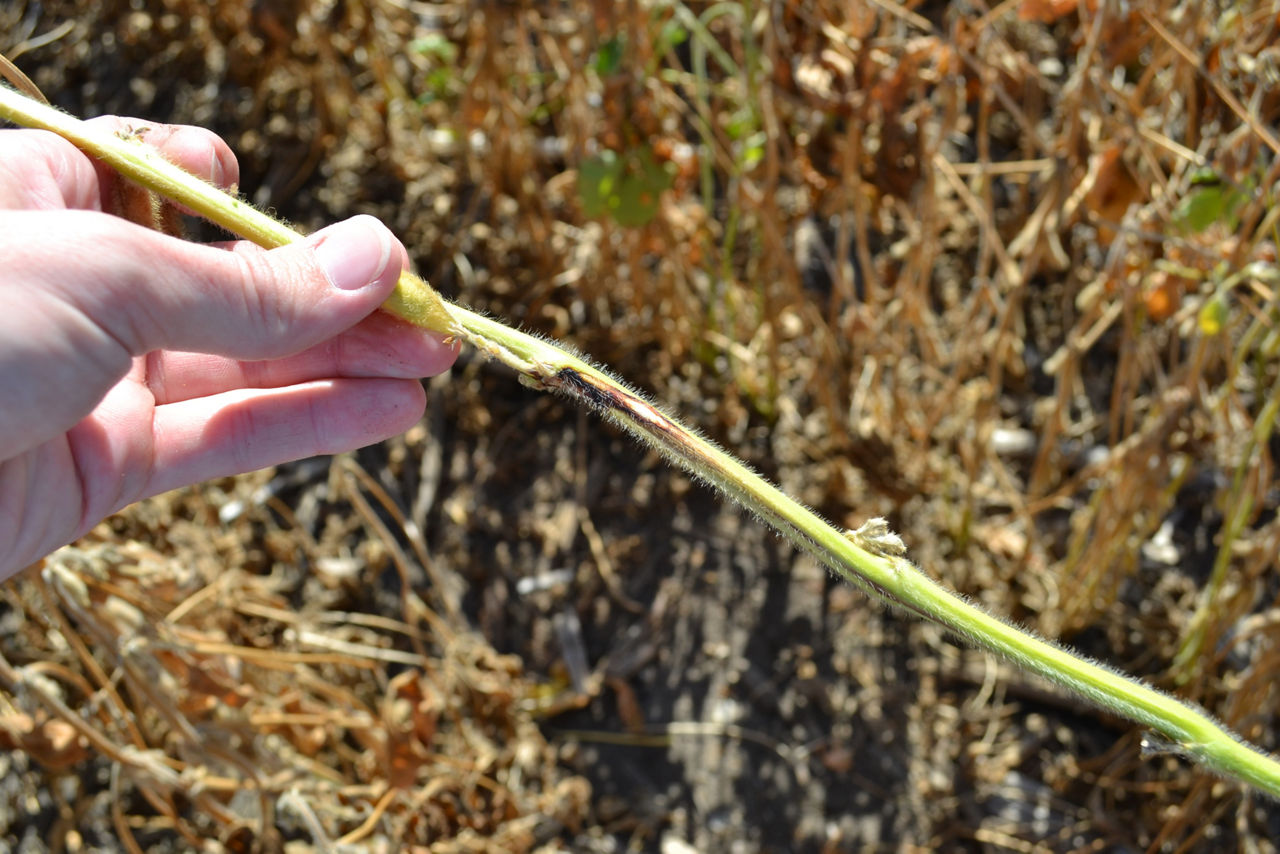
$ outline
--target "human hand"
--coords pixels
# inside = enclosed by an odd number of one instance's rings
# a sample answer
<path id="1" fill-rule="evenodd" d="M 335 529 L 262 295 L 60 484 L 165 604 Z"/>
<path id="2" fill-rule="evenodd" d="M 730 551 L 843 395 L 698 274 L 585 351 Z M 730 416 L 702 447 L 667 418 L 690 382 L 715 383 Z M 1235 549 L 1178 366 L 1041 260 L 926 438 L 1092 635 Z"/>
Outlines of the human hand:
<path id="1" fill-rule="evenodd" d="M 350 450 L 405 431 L 421 417 L 426 399 L 418 379 L 449 368 L 457 352 L 437 337 L 377 311 L 408 262 L 405 250 L 383 226 L 371 217 L 354 217 L 287 247 L 266 251 L 245 242 L 212 246 L 183 241 L 117 217 L 122 179 L 53 133 L 0 129 L 0 581 L 8 577 L 132 502 L 176 487 L 309 456 Z M 224 187 L 238 181 L 238 165 L 228 146 L 211 132 L 192 127 L 153 125 L 137 134 L 183 168 Z M 131 127 L 124 119 L 103 118 L 123 130 Z"/>

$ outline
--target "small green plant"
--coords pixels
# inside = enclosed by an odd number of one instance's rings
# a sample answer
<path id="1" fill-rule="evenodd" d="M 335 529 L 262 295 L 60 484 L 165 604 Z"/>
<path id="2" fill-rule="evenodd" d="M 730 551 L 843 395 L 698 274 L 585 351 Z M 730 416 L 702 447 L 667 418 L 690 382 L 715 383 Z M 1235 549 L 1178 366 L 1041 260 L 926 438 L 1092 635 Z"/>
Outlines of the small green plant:
<path id="1" fill-rule="evenodd" d="M 609 217 L 624 227 L 640 227 L 651 221 L 658 212 L 661 193 L 670 188 L 673 182 L 672 165 L 658 162 L 651 149 L 646 146 L 640 146 L 622 154 L 612 151 L 606 151 L 585 161 L 579 168 L 578 181 L 578 192 L 583 211 L 588 217 L 597 218 Z"/>
<path id="2" fill-rule="evenodd" d="M 1174 220 L 1182 229 L 1194 233 L 1199 233 L 1220 222 L 1229 230 L 1234 230 L 1239 222 L 1239 211 L 1250 199 L 1253 188 L 1247 184 L 1243 186 L 1234 184 L 1225 179 L 1212 169 L 1198 169 L 1191 178 L 1191 189 L 1180 201 L 1174 211 Z"/>
<path id="3" fill-rule="evenodd" d="M 423 58 L 427 65 L 427 69 L 424 82 L 426 87 L 418 96 L 418 104 L 426 104 L 435 101 L 451 101 L 457 97 L 461 90 L 462 86 L 455 64 L 459 53 L 459 47 L 440 34 L 429 34 L 410 43 L 410 50 Z"/>
<path id="4" fill-rule="evenodd" d="M 596 52 L 595 61 L 593 65 L 597 74 L 602 77 L 606 77 L 616 72 L 622 64 L 625 46 L 622 36 L 616 35 L 604 42 Z"/>
<path id="5" fill-rule="evenodd" d="M 419 326 L 462 339 L 517 371 L 522 381 L 535 387 L 557 391 L 593 409 L 720 490 L 833 571 L 876 598 L 938 624 L 1104 708 L 1154 730 L 1159 750 L 1180 753 L 1213 771 L 1238 779 L 1280 798 L 1280 761 L 1233 735 L 1206 712 L 996 618 L 938 584 L 905 557 L 906 545 L 878 518 L 854 531 L 839 530 L 605 371 L 552 344 L 444 300 L 423 280 L 406 272 L 385 309 Z M 268 248 L 299 240 L 301 235 L 258 210 L 185 173 L 137 141 L 123 139 L 0 86 L 0 118 L 56 132 L 136 182 L 199 213 L 230 231 Z"/>

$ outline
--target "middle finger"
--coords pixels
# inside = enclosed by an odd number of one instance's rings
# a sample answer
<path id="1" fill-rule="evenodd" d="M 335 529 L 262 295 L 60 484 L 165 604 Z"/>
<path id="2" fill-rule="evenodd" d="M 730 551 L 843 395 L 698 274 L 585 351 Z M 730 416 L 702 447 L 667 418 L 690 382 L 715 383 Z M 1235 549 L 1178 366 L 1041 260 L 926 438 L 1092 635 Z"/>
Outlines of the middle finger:
<path id="1" fill-rule="evenodd" d="M 134 378 L 146 384 L 159 405 L 198 398 L 243 388 L 277 388 L 320 379 L 339 378 L 417 378 L 435 375 L 447 369 L 456 357 L 456 346 L 445 344 L 438 335 L 419 329 L 382 312 L 375 312 L 351 329 L 325 342 L 291 356 L 267 361 L 242 361 L 215 355 L 170 351 L 153 352 L 139 361 Z"/>

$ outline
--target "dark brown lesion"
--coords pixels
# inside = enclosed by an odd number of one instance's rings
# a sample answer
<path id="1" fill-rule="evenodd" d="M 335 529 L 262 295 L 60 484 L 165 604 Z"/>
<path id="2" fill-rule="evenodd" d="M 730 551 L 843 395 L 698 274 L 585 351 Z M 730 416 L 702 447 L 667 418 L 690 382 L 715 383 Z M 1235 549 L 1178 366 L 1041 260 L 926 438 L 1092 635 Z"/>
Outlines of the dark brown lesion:
<path id="1" fill-rule="evenodd" d="M 684 436 L 688 433 L 654 406 L 627 390 L 610 384 L 566 366 L 558 370 L 550 384 L 608 414 L 615 414 L 633 424 L 667 438 Z"/>
<path id="2" fill-rule="evenodd" d="M 557 371 L 553 384 L 572 396 L 578 398 L 603 411 L 610 412 L 623 410 L 624 406 L 613 391 L 589 380 L 573 368 L 565 367 Z"/>

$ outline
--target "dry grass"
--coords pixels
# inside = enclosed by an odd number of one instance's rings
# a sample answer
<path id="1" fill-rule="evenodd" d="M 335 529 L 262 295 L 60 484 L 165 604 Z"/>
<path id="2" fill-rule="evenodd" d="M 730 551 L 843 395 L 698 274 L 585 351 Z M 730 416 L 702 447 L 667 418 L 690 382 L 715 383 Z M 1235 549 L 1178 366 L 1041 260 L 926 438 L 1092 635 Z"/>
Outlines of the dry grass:
<path id="1" fill-rule="evenodd" d="M 449 840 L 465 849 L 530 850 L 538 840 L 580 827 L 590 789 L 586 782 L 557 770 L 557 750 L 543 739 L 530 715 L 527 681 L 518 658 L 498 654 L 477 635 L 434 613 L 411 589 L 393 595 L 403 605 L 403 619 L 385 616 L 361 585 L 382 563 L 404 561 L 369 508 L 352 461 L 332 470 L 332 486 L 370 515 L 344 526 L 332 525 L 317 543 L 277 530 L 258 538 L 253 515 L 235 516 L 236 500 L 254 501 L 246 479 L 234 485 L 239 500 L 213 487 L 152 502 L 118 535 L 105 530 L 60 553 L 8 595 L 12 632 L 0 673 L 8 688 L 0 735 L 9 748 L 19 747 L 54 773 L 65 773 L 97 755 L 111 764 L 109 798 L 69 803 L 54 836 L 78 827 L 81 811 L 108 808 L 118 843 L 130 851 L 169 834 L 195 847 L 214 839 L 233 849 L 278 848 L 283 838 L 301 836 L 323 851 L 362 841 L 385 851 Z M 162 524 L 167 554 L 142 544 L 138 533 Z M 314 566 L 313 573 L 254 571 L 275 562 Z M 366 543 L 356 555 L 343 550 L 352 539 Z M 267 555 L 244 551 L 257 540 Z"/>
<path id="2" fill-rule="evenodd" d="M 1278 492 L 1273 474 L 1276 362 L 1277 11 L 1268 4 L 1008 2 L 997 6 L 894 2 L 748 5 L 344 3 L 171 3 L 147 13 L 52 4 L 8 11 L 6 47 L 72 20 L 64 36 L 17 59 L 54 100 L 79 112 L 123 111 L 214 126 L 243 154 L 246 193 L 307 225 L 370 209 L 399 230 L 431 280 L 460 299 L 570 341 L 660 395 L 839 523 L 889 515 L 922 565 L 999 611 L 1177 691 L 1276 750 Z M 631 838 L 642 848 L 671 832 L 713 849 L 774 821 L 794 846 L 1007 850 L 1274 850 L 1280 815 L 1234 788 L 1138 750 L 1141 734 L 1064 701 L 936 635 L 876 612 L 708 509 L 688 483 L 485 368 L 470 360 L 433 389 L 434 413 L 422 432 L 286 484 L 269 502 L 253 496 L 261 475 L 178 494 L 134 509 L 7 592 L 4 736 L 58 777 L 81 773 L 80 797 L 51 812 L 65 829 L 106 802 L 119 839 L 221 839 L 231 849 L 350 838 L 442 850 L 513 850 Z M 738 832 L 716 830 L 709 804 L 688 815 L 629 794 L 571 741 L 549 745 L 534 717 L 585 706 L 572 726 L 651 731 L 663 712 L 709 722 L 715 712 L 669 686 L 719 668 L 769 676 L 769 712 L 750 718 L 771 745 L 803 741 L 792 786 L 775 789 L 776 814 L 737 815 Z M 606 149 L 668 165 L 670 185 L 643 226 L 586 217 L 578 170 Z M 822 614 L 806 639 L 750 598 L 777 583 Z M 728 810 L 742 795 L 694 777 L 740 774 L 672 750 L 687 790 Z M 780 636 L 764 648 L 731 629 L 743 621 Z M 850 787 L 878 793 L 864 812 L 834 794 Z M 711 675 L 708 692 L 741 698 L 741 683 Z M 573 587 L 522 588 L 567 568 Z M 107 802 L 84 768 L 111 769 Z M 814 718 L 784 711 L 816 695 Z M 688 632 L 706 647 L 678 658 Z"/>

